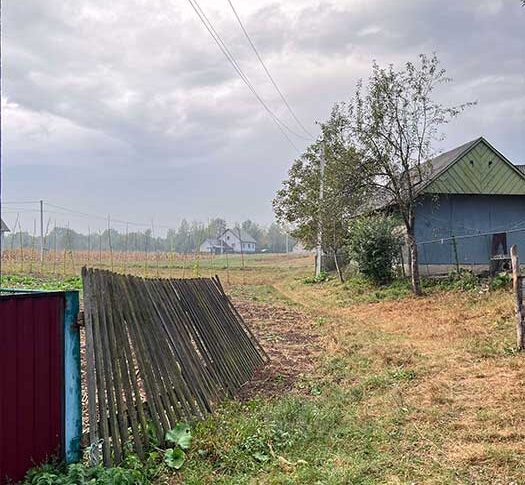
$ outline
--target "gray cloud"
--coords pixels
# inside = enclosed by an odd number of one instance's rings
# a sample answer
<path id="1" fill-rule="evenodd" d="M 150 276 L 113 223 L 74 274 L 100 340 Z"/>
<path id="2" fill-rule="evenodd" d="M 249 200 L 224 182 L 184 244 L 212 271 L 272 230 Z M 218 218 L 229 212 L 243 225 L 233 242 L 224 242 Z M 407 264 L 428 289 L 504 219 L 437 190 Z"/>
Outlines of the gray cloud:
<path id="1" fill-rule="evenodd" d="M 149 220 L 153 216 L 163 224 L 176 223 L 181 217 L 200 218 L 221 215 L 231 219 L 251 217 L 268 223 L 271 219 L 271 200 L 293 157 L 297 155 L 235 74 L 186 2 L 166 0 L 78 0 L 70 3 L 59 0 L 5 0 L 4 5 L 4 73 L 5 199 L 45 199 L 79 210 L 104 213 L 111 212 L 118 218 Z M 373 58 L 382 63 L 400 63 L 414 58 L 418 53 L 436 51 L 455 82 L 440 93 L 442 101 L 452 104 L 476 99 L 480 104 L 448 127 L 445 148 L 483 134 L 512 159 L 525 162 L 525 42 L 522 34 L 525 14 L 518 1 L 505 0 L 436 0 L 392 2 L 377 0 L 320 1 L 316 0 L 234 2 L 250 33 L 289 100 L 311 131 L 316 131 L 315 121 L 325 119 L 333 103 L 350 97 L 358 78 L 367 76 Z M 291 127 L 297 128 L 265 77 L 225 1 L 200 0 L 202 6 L 268 104 Z M 300 150 L 307 142 L 294 138 Z"/>

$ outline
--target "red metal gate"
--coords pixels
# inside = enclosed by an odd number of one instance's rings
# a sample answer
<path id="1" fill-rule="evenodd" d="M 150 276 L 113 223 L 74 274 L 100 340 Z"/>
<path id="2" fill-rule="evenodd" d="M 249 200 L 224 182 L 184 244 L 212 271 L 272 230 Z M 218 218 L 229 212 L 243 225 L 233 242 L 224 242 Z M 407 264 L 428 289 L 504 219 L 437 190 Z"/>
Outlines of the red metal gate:
<path id="1" fill-rule="evenodd" d="M 1 295 L 0 300 L 0 483 L 21 480 L 28 469 L 56 457 L 62 458 L 64 448 L 64 324 L 64 294 L 37 293 L 29 294 Z"/>

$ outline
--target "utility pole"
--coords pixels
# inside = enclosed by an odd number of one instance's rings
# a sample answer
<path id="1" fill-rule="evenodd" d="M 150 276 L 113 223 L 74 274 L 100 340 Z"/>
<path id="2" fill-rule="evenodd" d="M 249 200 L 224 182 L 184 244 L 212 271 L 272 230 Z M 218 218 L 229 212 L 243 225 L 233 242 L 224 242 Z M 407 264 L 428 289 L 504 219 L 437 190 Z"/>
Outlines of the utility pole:
<path id="1" fill-rule="evenodd" d="M 320 161 L 320 180 L 318 216 L 318 231 L 317 238 L 316 259 L 315 276 L 318 277 L 320 276 L 322 269 L 322 223 L 321 219 L 322 213 L 322 205 L 324 190 L 324 178 L 325 160 L 323 155 Z"/>
<path id="2" fill-rule="evenodd" d="M 41 267 L 43 266 L 44 260 L 44 204 L 43 200 L 40 200 L 40 259 Z"/>

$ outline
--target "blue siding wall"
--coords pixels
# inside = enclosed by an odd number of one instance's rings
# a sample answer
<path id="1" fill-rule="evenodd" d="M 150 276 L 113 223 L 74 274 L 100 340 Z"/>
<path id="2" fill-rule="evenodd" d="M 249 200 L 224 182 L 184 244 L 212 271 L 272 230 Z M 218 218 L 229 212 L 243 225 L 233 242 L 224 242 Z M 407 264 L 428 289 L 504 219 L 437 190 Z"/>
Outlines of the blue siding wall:
<path id="1" fill-rule="evenodd" d="M 490 259 L 492 236 L 480 236 L 442 241 L 425 244 L 423 242 L 454 236 L 472 235 L 490 232 L 507 232 L 508 250 L 512 244 L 517 244 L 525 254 L 525 196 L 517 195 L 461 195 L 457 194 L 445 195 L 423 196 L 416 210 L 416 236 L 419 246 L 420 264 L 456 264 L 456 252 L 458 264 L 488 264 Z M 523 229 L 517 233 L 515 229 Z"/>

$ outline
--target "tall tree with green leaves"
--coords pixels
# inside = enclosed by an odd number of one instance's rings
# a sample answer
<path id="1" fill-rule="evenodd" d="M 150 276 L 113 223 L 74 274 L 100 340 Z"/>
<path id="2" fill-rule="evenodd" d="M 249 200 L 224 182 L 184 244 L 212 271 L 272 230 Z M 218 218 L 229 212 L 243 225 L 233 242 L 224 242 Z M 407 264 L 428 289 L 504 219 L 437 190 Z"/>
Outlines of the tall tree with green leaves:
<path id="1" fill-rule="evenodd" d="M 333 109 L 329 119 L 321 125 L 321 136 L 292 164 L 287 177 L 273 202 L 274 210 L 279 223 L 292 225 L 291 236 L 302 241 L 307 250 L 315 247 L 321 234 L 321 245 L 324 252 L 332 255 L 340 279 L 344 280 L 338 258 L 345 245 L 349 217 L 361 202 L 365 185 L 359 167 L 361 163 L 360 157 L 351 143 L 347 116 L 341 106 L 337 105 Z M 321 200 L 320 194 L 321 176 L 323 181 L 323 195 Z M 324 170 L 321 168 L 324 161 Z"/>
<path id="2" fill-rule="evenodd" d="M 407 62 L 403 68 L 398 70 L 391 65 L 384 68 L 375 63 L 366 87 L 359 83 L 353 100 L 347 107 L 347 117 L 350 122 L 353 142 L 363 159 L 362 169 L 370 183 L 374 184 L 383 197 L 383 202 L 396 208 L 405 226 L 407 243 L 411 254 L 410 261 L 412 287 L 414 294 L 421 294 L 417 243 L 415 235 L 416 203 L 418 188 L 425 179 L 431 166 L 423 163 L 434 155 L 434 142 L 443 139 L 442 127 L 473 103 L 468 103 L 455 106 L 445 106 L 436 100 L 435 92 L 438 87 L 450 81 L 435 54 L 431 56 L 421 54 L 417 63 Z"/>

